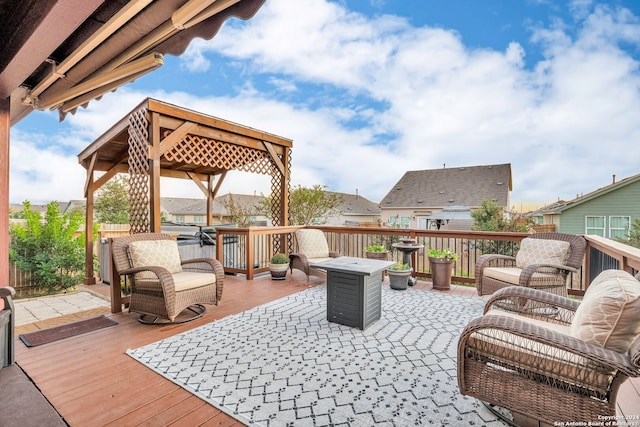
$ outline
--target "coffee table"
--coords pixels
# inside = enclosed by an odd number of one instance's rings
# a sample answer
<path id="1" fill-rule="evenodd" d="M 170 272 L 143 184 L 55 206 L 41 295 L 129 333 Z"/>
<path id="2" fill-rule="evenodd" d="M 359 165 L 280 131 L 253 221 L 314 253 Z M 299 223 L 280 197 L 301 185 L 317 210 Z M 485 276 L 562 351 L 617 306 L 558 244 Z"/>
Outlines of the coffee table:
<path id="1" fill-rule="evenodd" d="M 363 330 L 380 318 L 381 314 L 381 272 L 396 262 L 344 256 L 313 264 L 309 267 L 327 270 L 327 321 L 358 328 Z"/>

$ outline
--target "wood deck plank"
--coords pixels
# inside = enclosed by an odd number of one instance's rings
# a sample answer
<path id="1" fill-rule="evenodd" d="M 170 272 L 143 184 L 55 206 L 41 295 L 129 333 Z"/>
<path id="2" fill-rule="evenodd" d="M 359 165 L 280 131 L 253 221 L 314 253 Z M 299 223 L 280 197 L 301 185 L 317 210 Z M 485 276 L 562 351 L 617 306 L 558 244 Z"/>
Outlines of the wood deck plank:
<path id="1" fill-rule="evenodd" d="M 312 276 L 310 284 L 303 273 L 297 270 L 284 281 L 272 281 L 268 275 L 247 282 L 244 277 L 226 276 L 223 298 L 219 306 L 210 306 L 202 318 L 184 324 L 167 326 L 152 326 L 140 324 L 135 313 L 108 314 L 119 324 L 108 328 L 36 347 L 28 348 L 20 341 L 16 340 L 16 360 L 64 418 L 71 426 L 140 425 L 239 426 L 243 424 L 149 369 L 124 353 L 127 349 L 139 347 L 174 335 L 322 283 L 320 278 Z M 618 406 L 624 415 L 637 415 L 640 404 L 640 378 L 624 384 L 618 399 Z M 477 298 L 476 288 L 465 286 L 452 286 L 450 291 L 434 291 L 438 292 Z M 59 324 L 61 319 L 49 322 L 45 321 L 29 327 L 44 328 Z M 414 289 L 432 290 L 431 284 L 427 281 L 419 280 Z M 84 314 L 73 315 L 73 320 L 80 320 Z M 91 318 L 96 313 L 86 313 Z"/>

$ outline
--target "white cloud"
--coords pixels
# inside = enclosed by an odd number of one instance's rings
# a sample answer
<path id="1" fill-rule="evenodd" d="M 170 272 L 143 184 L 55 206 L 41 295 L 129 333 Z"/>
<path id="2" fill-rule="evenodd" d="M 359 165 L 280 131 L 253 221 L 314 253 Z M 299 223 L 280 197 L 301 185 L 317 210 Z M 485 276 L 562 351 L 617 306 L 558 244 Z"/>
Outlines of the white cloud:
<path id="1" fill-rule="evenodd" d="M 525 67 L 526 42 L 512 42 L 503 50 L 468 48 L 454 29 L 411 26 L 406 19 L 389 16 L 368 18 L 323 0 L 269 0 L 249 22 L 230 21 L 213 41 L 194 43 L 180 63 L 192 70 L 209 63 L 211 51 L 232 58 L 247 78 L 235 95 L 216 96 L 204 94 L 196 83 L 190 93 L 171 91 L 171 87 L 151 92 L 138 89 L 135 84 L 104 97 L 68 119 L 74 146 L 92 141 L 148 95 L 172 103 L 293 139 L 292 184 L 325 184 L 335 191 L 356 192 L 378 202 L 405 171 L 470 165 L 511 163 L 514 183 L 512 202 L 542 204 L 574 197 L 610 183 L 613 174 L 620 178 L 637 174 L 638 142 L 640 135 L 640 76 L 638 60 L 620 45 L 640 47 L 640 19 L 626 11 L 593 6 L 588 2 L 576 2 L 578 27 L 558 21 L 551 27 L 535 28 L 531 42 L 543 47 L 544 58 L 533 69 Z M 270 190 L 269 177 L 228 176 L 221 192 L 266 193 Z M 162 188 L 174 196 L 199 197 L 196 186 L 171 184 Z M 12 157 L 12 194 L 32 194 L 19 173 Z M 277 92 L 266 94 L 256 80 L 260 74 Z M 52 177 L 51 194 L 68 189 L 55 187 L 60 180 Z M 308 92 L 305 84 L 320 89 Z M 83 177 L 75 190 L 81 193 Z M 71 164 L 75 157 L 59 160 Z"/>

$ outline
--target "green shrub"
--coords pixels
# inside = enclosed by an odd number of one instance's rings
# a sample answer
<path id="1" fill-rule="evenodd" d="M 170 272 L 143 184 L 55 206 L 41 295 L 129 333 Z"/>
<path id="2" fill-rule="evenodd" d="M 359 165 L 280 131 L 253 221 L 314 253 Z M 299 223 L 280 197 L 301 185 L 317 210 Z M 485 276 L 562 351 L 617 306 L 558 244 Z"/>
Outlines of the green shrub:
<path id="1" fill-rule="evenodd" d="M 271 258 L 270 263 L 273 264 L 285 264 L 289 263 L 289 257 L 283 253 L 277 253 Z"/>

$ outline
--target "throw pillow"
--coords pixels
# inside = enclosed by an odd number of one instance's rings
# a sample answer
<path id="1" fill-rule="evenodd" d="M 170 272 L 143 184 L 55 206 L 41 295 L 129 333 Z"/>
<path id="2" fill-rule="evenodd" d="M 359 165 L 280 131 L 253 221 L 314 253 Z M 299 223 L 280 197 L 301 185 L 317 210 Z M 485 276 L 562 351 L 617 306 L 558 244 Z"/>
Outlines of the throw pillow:
<path id="1" fill-rule="evenodd" d="M 519 250 L 516 256 L 516 267 L 523 269 L 529 265 L 536 264 L 549 264 L 564 265 L 569 257 L 570 243 L 565 241 L 531 238 L 526 238 L 521 241 Z M 555 269 L 546 269 L 550 272 L 555 272 Z"/>
<path id="2" fill-rule="evenodd" d="M 165 268 L 172 274 L 182 272 L 181 260 L 176 240 L 143 240 L 131 242 L 128 247 L 133 267 L 156 266 L 160 266 Z M 136 279 L 155 279 L 156 275 L 151 272 L 142 272 L 136 274 Z"/>
<path id="3" fill-rule="evenodd" d="M 621 270 L 606 270 L 599 274 L 586 291 L 583 299 L 575 314 L 570 330 L 571 335 L 582 340 L 596 343 L 606 348 L 620 352 L 625 354 L 633 342 L 640 334 L 640 282 L 628 273 Z"/>
<path id="4" fill-rule="evenodd" d="M 329 248 L 323 231 L 316 229 L 305 229 L 296 231 L 296 239 L 298 243 L 298 250 L 308 258 L 324 258 L 329 257 Z"/>

